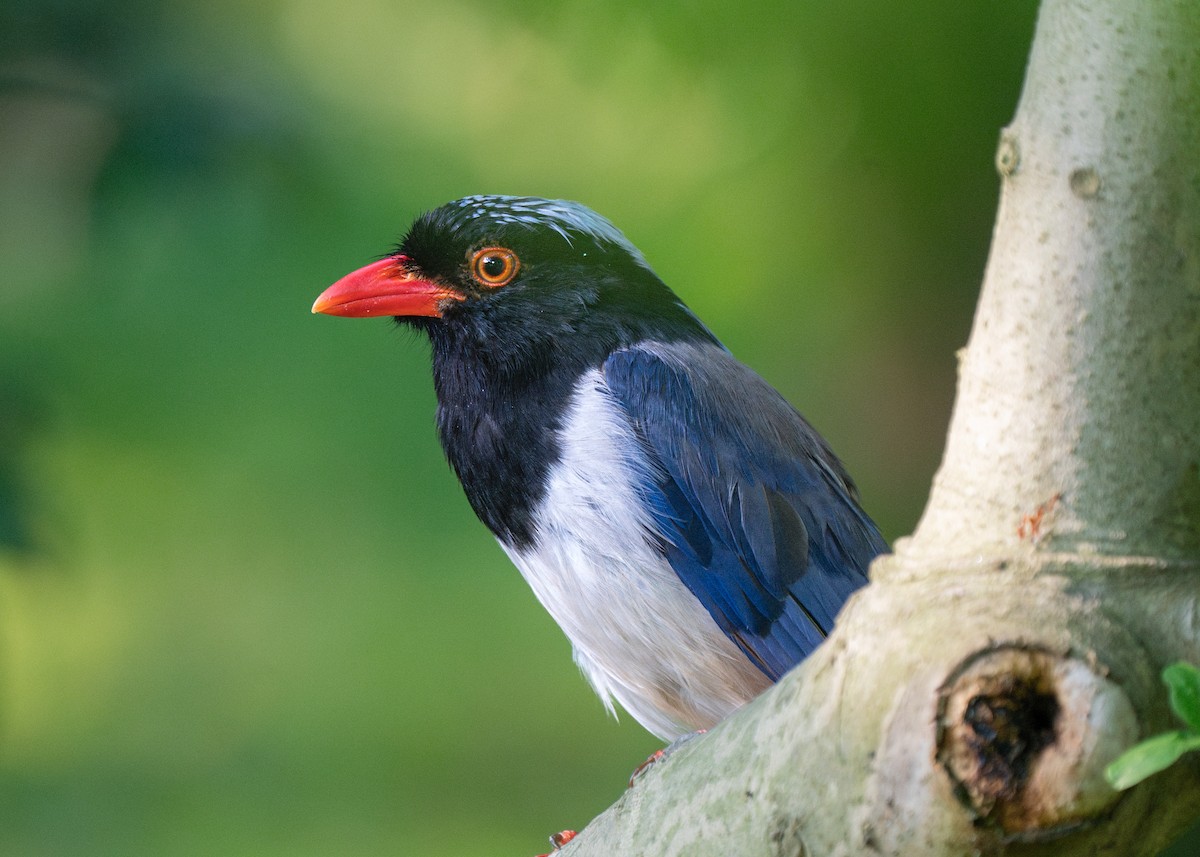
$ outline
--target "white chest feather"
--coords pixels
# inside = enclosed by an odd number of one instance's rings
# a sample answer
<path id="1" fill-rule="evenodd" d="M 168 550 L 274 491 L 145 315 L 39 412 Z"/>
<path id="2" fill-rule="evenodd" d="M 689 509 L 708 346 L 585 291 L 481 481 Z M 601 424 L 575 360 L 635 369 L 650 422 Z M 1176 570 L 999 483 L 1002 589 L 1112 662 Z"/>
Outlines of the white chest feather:
<path id="1" fill-rule="evenodd" d="M 610 709 L 614 699 L 652 733 L 669 740 L 696 729 L 707 728 L 765 689 L 769 682 L 730 641 L 653 546 L 648 535 L 652 526 L 636 494 L 639 478 L 649 467 L 597 371 L 588 374 L 569 407 L 561 434 L 562 460 L 550 475 L 548 490 L 536 515 L 538 530 L 534 547 L 523 550 L 505 548 L 537 596 L 573 643 L 576 662 Z"/>

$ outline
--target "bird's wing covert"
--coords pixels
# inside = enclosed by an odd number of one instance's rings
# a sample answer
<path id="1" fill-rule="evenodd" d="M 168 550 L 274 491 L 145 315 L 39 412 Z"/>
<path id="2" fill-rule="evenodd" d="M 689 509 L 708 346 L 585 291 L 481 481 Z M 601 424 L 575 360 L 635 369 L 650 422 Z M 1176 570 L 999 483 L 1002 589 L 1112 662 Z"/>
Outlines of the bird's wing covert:
<path id="1" fill-rule="evenodd" d="M 853 485 L 823 439 L 772 387 L 718 346 L 710 344 L 653 344 L 615 351 L 602 366 L 609 392 L 629 417 L 651 465 L 640 488 L 650 508 L 664 554 L 675 572 L 721 627 L 770 678 L 776 679 L 808 654 L 832 628 L 834 617 L 851 592 L 865 583 L 868 563 L 887 547 L 874 525 L 856 503 Z"/>

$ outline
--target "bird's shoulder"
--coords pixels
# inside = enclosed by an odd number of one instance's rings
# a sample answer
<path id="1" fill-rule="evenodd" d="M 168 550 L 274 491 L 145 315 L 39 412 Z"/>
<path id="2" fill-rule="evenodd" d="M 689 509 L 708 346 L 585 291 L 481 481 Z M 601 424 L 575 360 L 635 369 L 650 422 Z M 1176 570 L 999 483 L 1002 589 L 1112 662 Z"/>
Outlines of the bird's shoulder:
<path id="1" fill-rule="evenodd" d="M 721 347 L 704 343 L 648 343 L 612 352 L 602 369 L 610 395 L 625 412 L 653 468 L 641 491 L 653 513 L 668 561 L 721 627 L 771 677 L 776 678 L 818 644 L 851 591 L 866 582 L 866 565 L 886 546 L 872 522 L 858 506 L 853 483 L 822 437 L 773 387 Z"/>
<path id="2" fill-rule="evenodd" d="M 644 437 L 660 454 L 668 453 L 675 457 L 707 451 L 711 463 L 721 460 L 727 468 L 736 462 L 738 469 L 782 480 L 780 487 L 790 491 L 800 487 L 796 480 L 820 480 L 853 497 L 856 493 L 854 483 L 823 437 L 776 389 L 719 344 L 706 341 L 666 342 L 649 341 L 613 351 L 601 367 L 606 383 Z"/>

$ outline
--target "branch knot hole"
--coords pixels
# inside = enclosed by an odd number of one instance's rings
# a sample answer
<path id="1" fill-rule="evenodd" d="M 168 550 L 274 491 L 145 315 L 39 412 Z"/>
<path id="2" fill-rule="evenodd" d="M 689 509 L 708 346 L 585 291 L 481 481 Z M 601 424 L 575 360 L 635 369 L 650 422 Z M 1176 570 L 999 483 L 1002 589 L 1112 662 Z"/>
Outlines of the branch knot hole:
<path id="1" fill-rule="evenodd" d="M 977 789 L 992 800 L 1013 799 L 1027 780 L 1033 763 L 1055 737 L 1055 726 L 1060 710 L 1057 697 L 1045 674 L 1017 675 L 1001 675 L 969 699 L 962 717 L 963 738 L 975 756 Z"/>
<path id="2" fill-rule="evenodd" d="M 1125 692 L 1100 672 L 1091 659 L 1082 659 L 1033 644 L 994 644 L 963 661 L 938 691 L 937 759 L 963 805 L 971 811 L 977 824 L 998 829 L 1005 835 L 1037 840 L 1054 838 L 1087 823 L 1118 798 L 1103 780 L 1103 767 L 1137 736 L 1137 721 Z"/>

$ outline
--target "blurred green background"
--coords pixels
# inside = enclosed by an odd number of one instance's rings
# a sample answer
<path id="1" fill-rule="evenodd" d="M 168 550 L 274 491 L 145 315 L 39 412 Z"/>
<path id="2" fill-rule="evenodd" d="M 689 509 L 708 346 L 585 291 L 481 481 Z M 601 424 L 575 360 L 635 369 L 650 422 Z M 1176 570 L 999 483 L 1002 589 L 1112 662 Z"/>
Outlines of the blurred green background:
<path id="1" fill-rule="evenodd" d="M 736 353 L 780 388 L 834 442 L 889 539 L 912 530 L 939 458 L 953 392 L 955 352 L 967 335 L 996 201 L 993 147 L 1016 102 L 1036 8 L 1032 0 L 999 4 L 663 4 L 510 0 L 185 2 L 6 0 L 0 21 L 0 853 L 16 855 L 532 855 L 561 827 L 580 827 L 620 795 L 631 769 L 658 745 L 626 717 L 614 724 L 577 674 L 565 642 L 465 503 L 437 448 L 425 345 L 385 321 L 352 323 L 309 315 L 311 301 L 331 280 L 387 251 L 419 211 L 472 192 L 578 198 L 613 219 Z"/>

